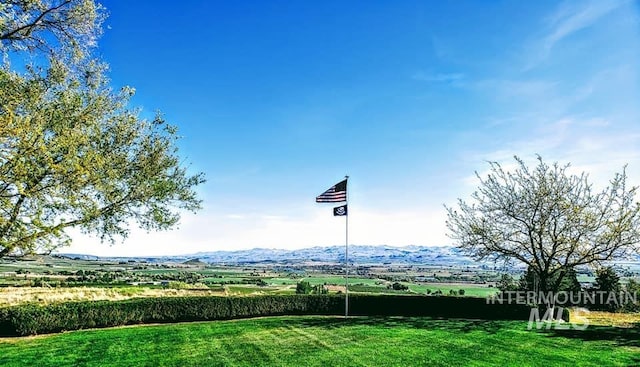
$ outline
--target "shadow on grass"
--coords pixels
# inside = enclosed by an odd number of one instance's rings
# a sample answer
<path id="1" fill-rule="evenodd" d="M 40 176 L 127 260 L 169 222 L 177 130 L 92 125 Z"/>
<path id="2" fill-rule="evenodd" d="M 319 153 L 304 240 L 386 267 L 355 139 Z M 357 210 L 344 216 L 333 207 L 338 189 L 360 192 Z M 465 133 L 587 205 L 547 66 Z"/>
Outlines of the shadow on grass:
<path id="1" fill-rule="evenodd" d="M 589 326 L 584 330 L 577 330 L 573 329 L 565 330 L 546 330 L 544 331 L 553 337 L 560 337 L 572 339 L 579 339 L 585 341 L 608 341 L 612 342 L 617 346 L 640 347 L 640 325 L 632 328 L 597 326 Z M 637 360 L 640 361 L 640 356 Z"/>
<path id="2" fill-rule="evenodd" d="M 419 329 L 442 330 L 464 333 L 480 331 L 490 334 L 496 334 L 502 330 L 513 329 L 526 330 L 526 321 L 502 321 L 484 320 L 431 318 L 425 317 L 350 317 L 346 319 L 338 317 L 328 317 L 326 318 L 310 318 L 288 319 L 285 324 L 304 327 L 337 328 L 355 326 L 368 326 L 390 328 L 398 327 L 403 328 L 410 327 Z M 571 339 L 579 339 L 585 341 L 610 341 L 616 346 L 640 347 L 640 324 L 635 327 L 628 328 L 597 326 L 590 326 L 584 330 L 571 329 L 567 330 L 552 329 L 539 331 L 534 330 L 530 332 L 542 332 L 551 337 L 559 337 Z"/>
<path id="3" fill-rule="evenodd" d="M 287 320 L 288 325 L 294 324 L 301 327 L 318 327 L 326 329 L 357 326 L 367 326 L 389 328 L 399 327 L 404 328 L 410 327 L 419 329 L 446 330 L 456 332 L 466 332 L 482 331 L 487 333 L 494 334 L 503 329 L 511 328 L 519 322 L 509 321 L 475 320 L 461 319 L 446 319 L 419 317 L 356 317 L 358 316 L 345 319 L 339 317 L 317 318 L 306 318 Z"/>

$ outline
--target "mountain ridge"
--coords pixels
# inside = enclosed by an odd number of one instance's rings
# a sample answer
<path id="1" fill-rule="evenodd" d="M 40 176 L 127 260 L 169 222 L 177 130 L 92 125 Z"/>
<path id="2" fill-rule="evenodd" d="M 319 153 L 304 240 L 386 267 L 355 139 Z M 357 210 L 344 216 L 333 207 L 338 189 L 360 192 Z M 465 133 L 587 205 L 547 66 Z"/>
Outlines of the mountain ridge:
<path id="1" fill-rule="evenodd" d="M 151 262 L 169 261 L 182 262 L 197 258 L 201 261 L 212 264 L 233 264 L 271 262 L 314 262 L 337 263 L 344 262 L 345 246 L 316 246 L 314 247 L 291 250 L 272 248 L 256 248 L 241 250 L 231 250 L 205 251 L 181 255 L 153 256 L 99 256 L 83 254 L 59 253 L 60 256 L 90 260 L 104 259 L 133 260 L 143 260 Z M 349 245 L 349 261 L 354 263 L 373 264 L 396 263 L 413 263 L 417 264 L 440 263 L 466 264 L 474 261 L 463 255 L 459 249 L 451 246 L 424 246 L 412 245 L 400 247 L 385 245 Z"/>

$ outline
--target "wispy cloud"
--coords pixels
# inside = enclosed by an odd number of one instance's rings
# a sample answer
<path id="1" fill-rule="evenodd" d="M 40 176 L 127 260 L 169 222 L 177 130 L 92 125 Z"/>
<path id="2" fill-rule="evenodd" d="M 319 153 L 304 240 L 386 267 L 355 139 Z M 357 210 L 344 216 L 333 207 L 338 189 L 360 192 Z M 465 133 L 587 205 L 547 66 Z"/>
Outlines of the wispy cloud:
<path id="1" fill-rule="evenodd" d="M 554 92 L 554 88 L 558 85 L 557 81 L 538 79 L 508 79 L 490 79 L 480 80 L 470 84 L 471 87 L 495 96 L 512 98 L 513 97 L 520 97 L 529 98 L 536 97 L 545 98 Z"/>
<path id="2" fill-rule="evenodd" d="M 629 1 L 601 0 L 592 0 L 588 1 L 565 2 L 552 14 L 546 18 L 545 30 L 541 37 L 530 46 L 531 52 L 529 59 L 524 69 L 527 70 L 532 68 L 543 62 L 548 58 L 555 47 L 561 42 L 575 33 L 590 27 L 598 22 L 614 10 L 626 4 L 631 3 Z"/>
<path id="3" fill-rule="evenodd" d="M 536 154 L 541 155 L 545 161 L 550 162 L 571 163 L 572 167 L 570 171 L 574 173 L 587 172 L 599 186 L 604 186 L 615 172 L 620 172 L 623 166 L 629 163 L 628 172 L 632 185 L 640 184 L 640 145 L 640 125 L 635 128 L 629 127 L 621 131 L 610 128 L 613 122 L 604 118 L 585 119 L 580 116 L 566 116 L 566 117 L 532 129 L 527 133 L 492 151 L 477 152 L 468 158 L 478 163 L 478 169 L 483 177 L 488 171 L 488 167 L 479 163 L 485 161 L 493 161 L 500 162 L 507 169 L 515 168 L 513 156 L 518 155 L 529 164 L 534 165 Z M 467 186 L 472 187 L 478 184 L 476 175 L 467 175 L 462 180 Z"/>
<path id="4" fill-rule="evenodd" d="M 412 79 L 420 81 L 440 83 L 452 83 L 460 81 L 464 79 L 465 75 L 461 73 L 428 73 L 420 71 L 412 75 Z"/>

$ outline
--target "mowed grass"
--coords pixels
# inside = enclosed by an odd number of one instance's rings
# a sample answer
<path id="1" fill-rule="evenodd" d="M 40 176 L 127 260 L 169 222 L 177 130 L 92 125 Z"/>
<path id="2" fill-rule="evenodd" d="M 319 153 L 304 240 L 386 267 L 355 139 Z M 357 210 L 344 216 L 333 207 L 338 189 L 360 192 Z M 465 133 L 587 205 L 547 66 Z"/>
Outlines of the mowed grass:
<path id="1" fill-rule="evenodd" d="M 77 331 L 54 335 L 0 340 L 0 366 L 280 366 L 562 366 L 627 366 L 640 364 L 640 330 L 591 327 L 584 331 L 570 330 L 528 331 L 526 322 L 495 321 L 445 320 L 425 318 L 351 318 L 347 320 L 335 317 L 275 317 L 267 318 L 226 321 L 128 327 L 110 329 Z"/>

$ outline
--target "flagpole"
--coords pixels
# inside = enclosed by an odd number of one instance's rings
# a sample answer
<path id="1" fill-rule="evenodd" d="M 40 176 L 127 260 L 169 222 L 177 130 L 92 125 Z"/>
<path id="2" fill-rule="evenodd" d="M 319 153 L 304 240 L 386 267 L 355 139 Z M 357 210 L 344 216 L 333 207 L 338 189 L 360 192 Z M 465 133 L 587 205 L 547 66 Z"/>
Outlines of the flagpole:
<path id="1" fill-rule="evenodd" d="M 348 223 L 349 213 L 347 210 L 347 215 L 345 215 L 345 318 L 349 317 L 348 316 L 348 296 L 349 298 L 348 289 L 349 264 L 348 261 Z M 345 204 L 348 209 L 348 190 L 346 190 Z M 347 186 L 348 184 L 348 180 L 349 176 L 345 176 L 345 180 L 347 180 Z"/>

